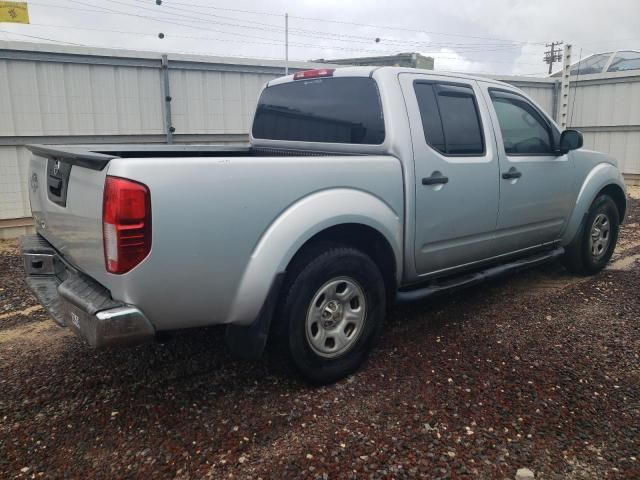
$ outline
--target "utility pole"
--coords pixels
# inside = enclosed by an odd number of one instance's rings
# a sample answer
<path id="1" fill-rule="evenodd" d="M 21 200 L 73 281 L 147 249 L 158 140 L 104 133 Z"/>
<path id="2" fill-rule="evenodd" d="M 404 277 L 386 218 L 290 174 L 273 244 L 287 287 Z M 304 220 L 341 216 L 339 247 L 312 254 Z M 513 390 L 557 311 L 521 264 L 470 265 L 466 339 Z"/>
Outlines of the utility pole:
<path id="1" fill-rule="evenodd" d="M 562 54 L 559 48 L 555 48 L 563 44 L 563 41 L 555 41 L 550 44 L 546 44 L 546 47 L 550 47 L 550 50 L 546 51 L 544 55 L 545 55 L 543 61 L 549 65 L 549 69 L 548 72 L 550 76 L 552 74 L 553 64 L 555 62 L 559 62 L 562 58 Z"/>
<path id="2" fill-rule="evenodd" d="M 285 75 L 288 75 L 289 71 L 288 64 L 288 13 L 285 13 Z"/>

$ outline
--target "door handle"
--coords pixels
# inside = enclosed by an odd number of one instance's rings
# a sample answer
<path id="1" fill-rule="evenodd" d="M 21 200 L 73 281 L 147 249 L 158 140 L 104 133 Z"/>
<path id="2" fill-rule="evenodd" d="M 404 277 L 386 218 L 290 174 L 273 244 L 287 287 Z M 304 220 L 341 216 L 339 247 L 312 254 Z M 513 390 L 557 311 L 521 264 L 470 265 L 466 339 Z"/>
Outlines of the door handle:
<path id="1" fill-rule="evenodd" d="M 523 174 L 514 167 L 511 167 L 508 172 L 503 172 L 502 174 L 502 178 L 505 179 L 516 179 L 521 177 L 522 175 Z"/>
<path id="2" fill-rule="evenodd" d="M 422 185 L 430 185 L 447 184 L 449 180 L 447 176 L 442 176 L 439 172 L 435 172 L 429 177 L 422 178 Z"/>

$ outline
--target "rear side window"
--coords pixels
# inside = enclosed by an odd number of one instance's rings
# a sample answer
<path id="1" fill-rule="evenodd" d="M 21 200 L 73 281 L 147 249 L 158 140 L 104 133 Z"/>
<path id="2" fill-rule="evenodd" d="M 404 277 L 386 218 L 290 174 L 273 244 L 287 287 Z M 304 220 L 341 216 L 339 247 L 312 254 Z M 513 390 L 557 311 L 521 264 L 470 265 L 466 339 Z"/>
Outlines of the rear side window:
<path id="1" fill-rule="evenodd" d="M 474 93 L 471 87 L 456 85 L 418 82 L 414 86 L 422 121 L 425 138 L 428 144 L 433 148 L 446 155 L 455 156 L 472 156 L 483 155 L 485 151 L 484 137 L 482 131 L 482 127 Z"/>
<path id="2" fill-rule="evenodd" d="M 349 144 L 382 144 L 385 137 L 384 120 L 377 85 L 373 79 L 357 77 L 339 77 L 296 81 L 269 87 L 264 90 L 259 100 L 254 121 L 252 133 L 254 138 L 262 139 Z"/>

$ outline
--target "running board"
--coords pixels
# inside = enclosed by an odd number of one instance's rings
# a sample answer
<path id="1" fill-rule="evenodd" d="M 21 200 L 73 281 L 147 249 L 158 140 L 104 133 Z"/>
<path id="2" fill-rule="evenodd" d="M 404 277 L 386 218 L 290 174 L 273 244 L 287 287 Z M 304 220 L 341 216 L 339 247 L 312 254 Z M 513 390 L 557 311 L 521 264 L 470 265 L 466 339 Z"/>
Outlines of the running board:
<path id="1" fill-rule="evenodd" d="M 484 270 L 469 274 L 465 274 L 439 282 L 435 281 L 425 287 L 406 291 L 397 291 L 396 302 L 410 302 L 423 299 L 438 293 L 473 285 L 519 270 L 536 266 L 556 259 L 564 253 L 564 248 L 560 247 L 551 251 L 518 260 L 512 262 L 491 267 Z"/>

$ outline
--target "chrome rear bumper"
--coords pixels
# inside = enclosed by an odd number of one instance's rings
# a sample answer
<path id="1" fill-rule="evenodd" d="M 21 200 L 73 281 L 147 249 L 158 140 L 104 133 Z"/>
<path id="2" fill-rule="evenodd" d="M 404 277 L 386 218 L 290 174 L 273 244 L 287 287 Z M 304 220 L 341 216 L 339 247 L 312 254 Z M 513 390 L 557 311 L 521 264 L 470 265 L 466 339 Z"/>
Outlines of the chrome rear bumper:
<path id="1" fill-rule="evenodd" d="M 30 235 L 21 238 L 20 244 L 25 268 L 27 283 L 38 300 L 45 308 L 58 325 L 70 328 L 92 347 L 103 347 L 143 343 L 155 337 L 155 330 L 143 313 L 137 308 L 112 299 L 108 290 L 86 275 L 69 265 L 44 238 L 38 235 Z"/>

